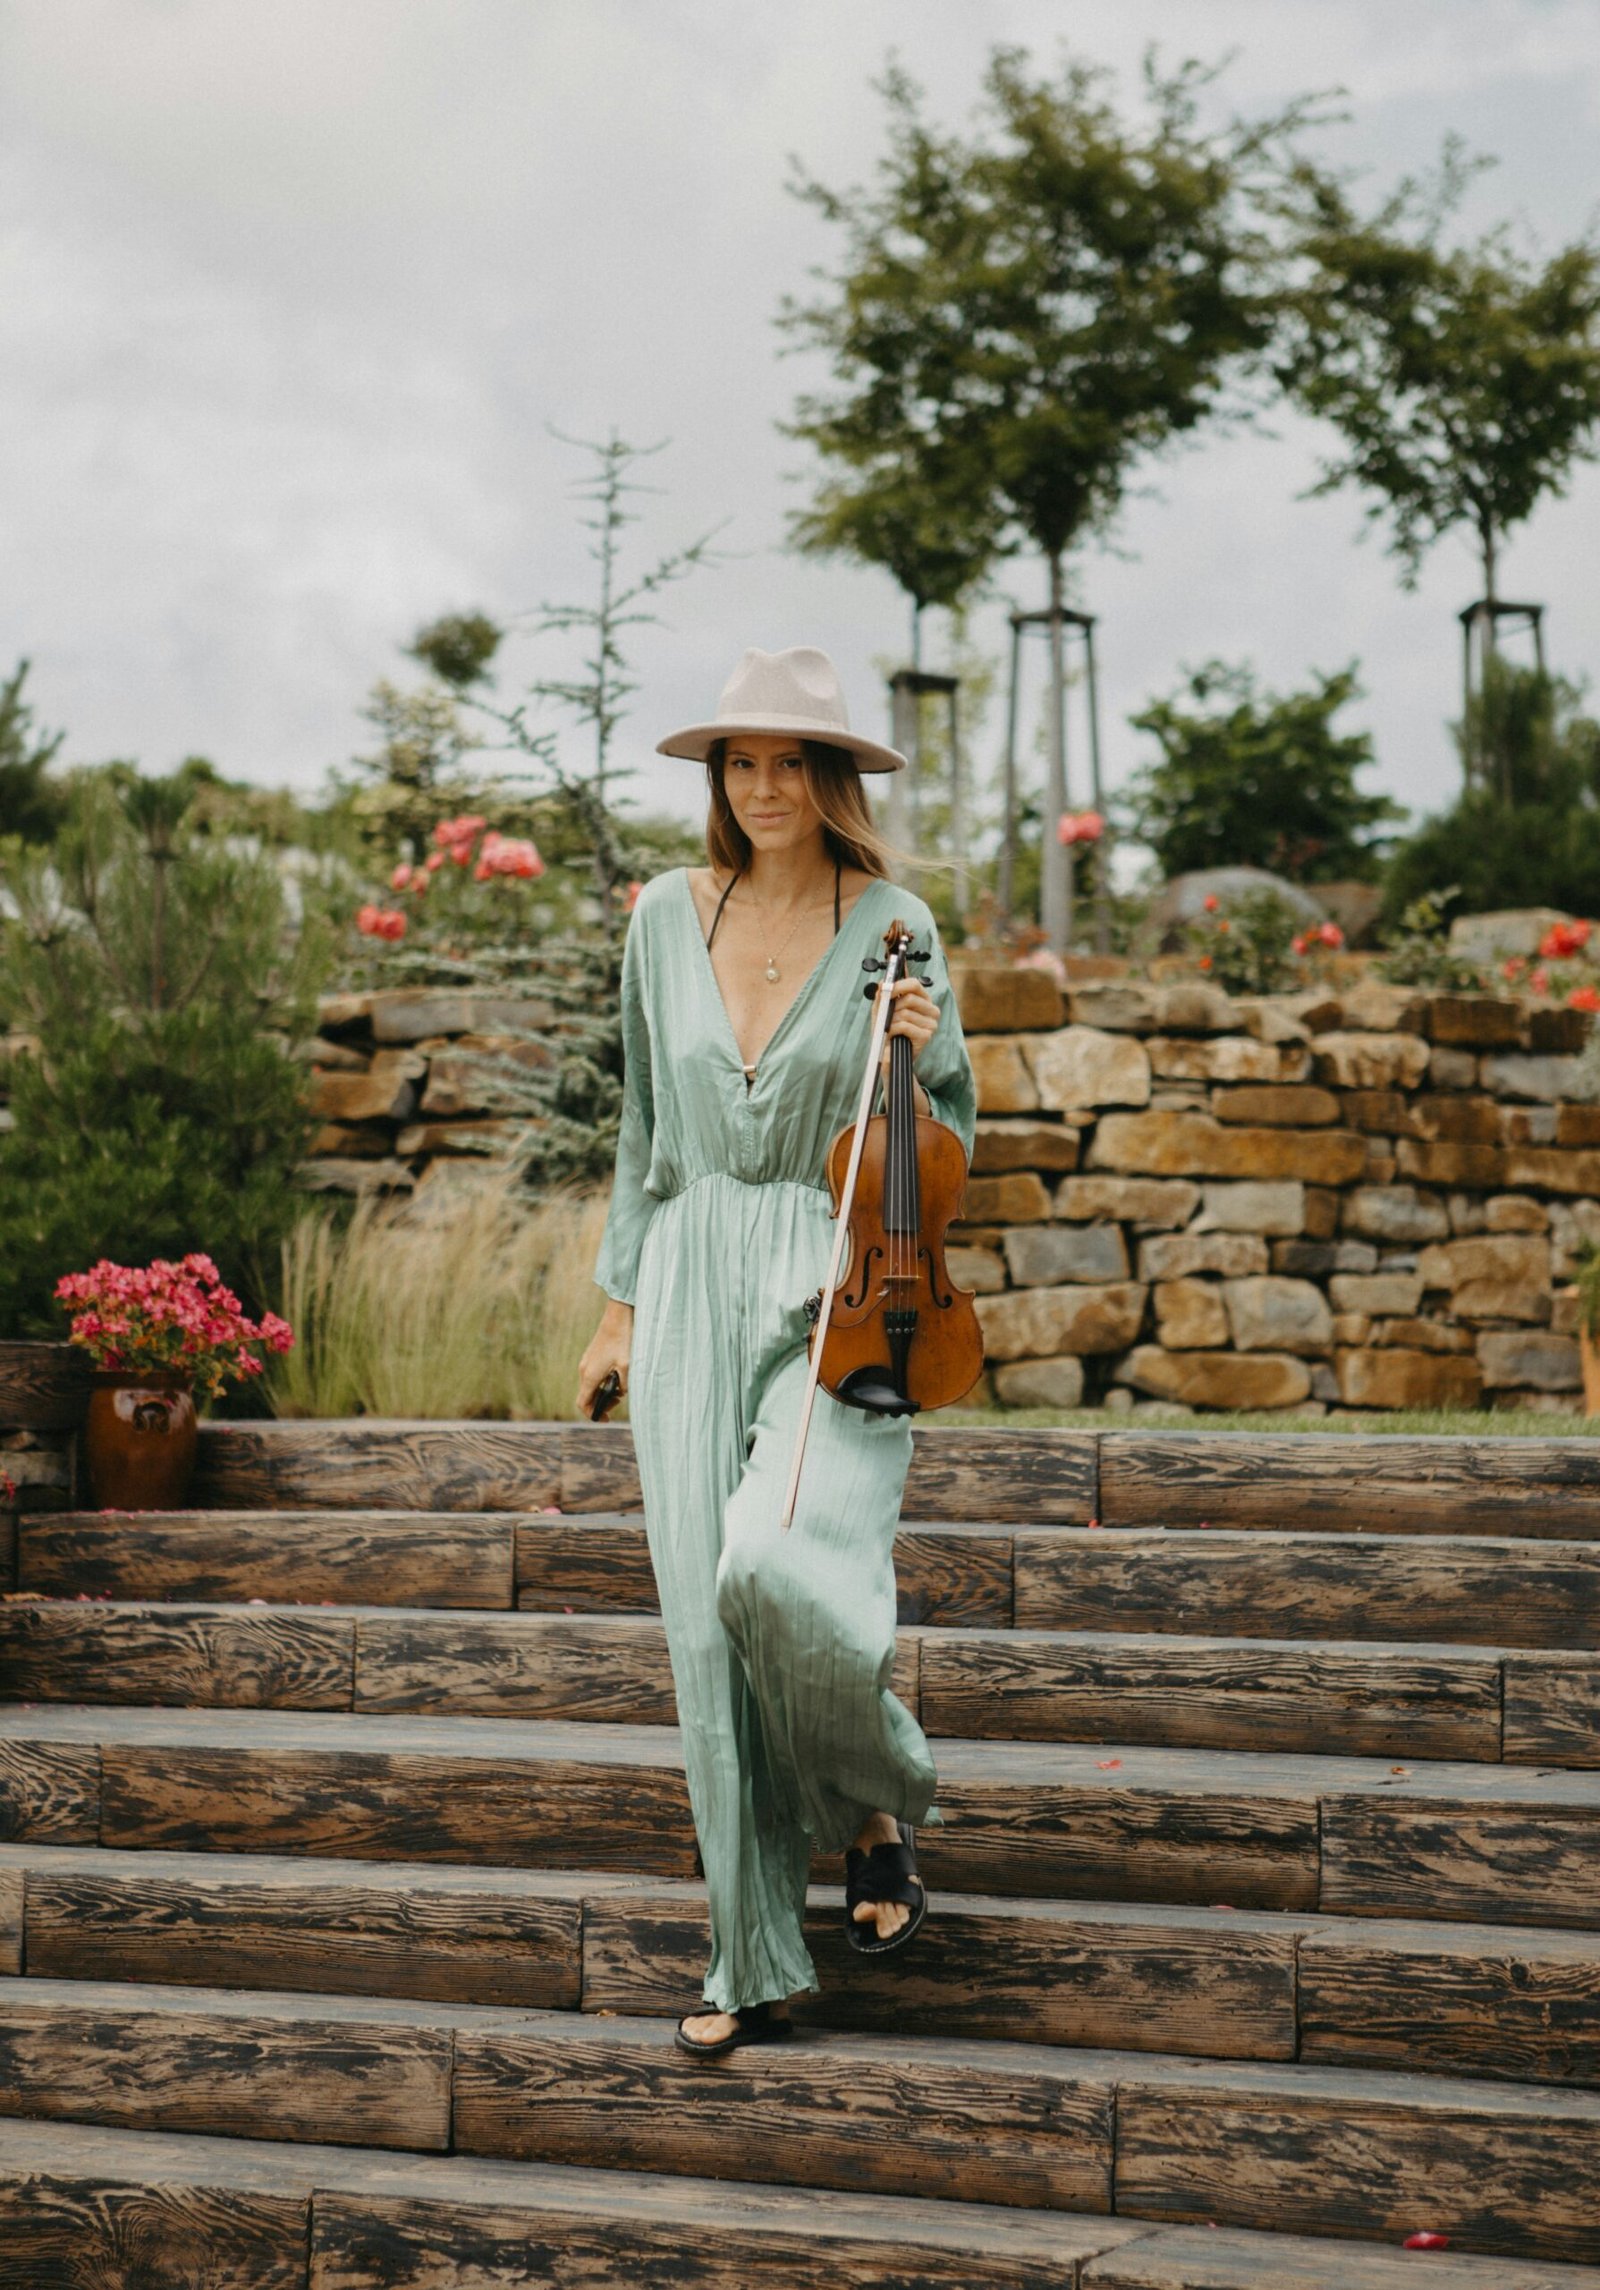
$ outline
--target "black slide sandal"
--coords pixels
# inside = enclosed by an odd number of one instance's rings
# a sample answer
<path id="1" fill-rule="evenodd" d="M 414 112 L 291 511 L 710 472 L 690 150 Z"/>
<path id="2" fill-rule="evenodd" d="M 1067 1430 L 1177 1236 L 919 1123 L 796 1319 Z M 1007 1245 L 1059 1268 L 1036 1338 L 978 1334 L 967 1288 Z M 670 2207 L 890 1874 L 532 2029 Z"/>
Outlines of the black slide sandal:
<path id="1" fill-rule="evenodd" d="M 686 2014 L 678 2023 L 674 2038 L 677 2048 L 692 2055 L 707 2057 L 720 2056 L 746 2043 L 780 2041 L 790 2037 L 795 2033 L 792 2021 L 787 2015 L 774 2015 L 769 2000 L 734 2010 L 730 2015 L 738 2025 L 732 2033 L 710 2042 L 694 2039 L 684 2031 L 687 2018 L 709 2015 L 721 2008 L 706 2003 L 699 2013 Z"/>
<path id="2" fill-rule="evenodd" d="M 849 1945 L 864 1956 L 888 1953 L 905 1945 L 918 1930 L 926 1914 L 927 1899 L 915 1858 L 915 1828 L 897 1820 L 898 1842 L 881 1842 L 865 1851 L 852 1846 L 846 1851 L 845 1926 Z M 906 1922 L 888 1938 L 878 1938 L 870 1920 L 857 1920 L 852 1911 L 863 1902 L 898 1902 L 913 1910 Z"/>

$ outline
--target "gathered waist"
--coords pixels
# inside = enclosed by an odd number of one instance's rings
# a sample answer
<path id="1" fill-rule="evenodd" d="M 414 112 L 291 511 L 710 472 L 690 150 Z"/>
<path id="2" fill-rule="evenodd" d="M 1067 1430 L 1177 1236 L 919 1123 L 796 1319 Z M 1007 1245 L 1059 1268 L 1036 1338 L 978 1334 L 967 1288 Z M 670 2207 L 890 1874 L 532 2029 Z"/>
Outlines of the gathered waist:
<path id="1" fill-rule="evenodd" d="M 749 1178 L 728 1170 L 710 1170 L 690 1177 L 670 1192 L 654 1196 L 662 1208 L 691 1194 L 704 1187 L 725 1184 L 737 1187 L 744 1193 L 760 1193 L 780 1190 L 799 1195 L 814 1195 L 831 1209 L 831 1192 L 827 1185 L 813 1180 L 773 1176 Z"/>

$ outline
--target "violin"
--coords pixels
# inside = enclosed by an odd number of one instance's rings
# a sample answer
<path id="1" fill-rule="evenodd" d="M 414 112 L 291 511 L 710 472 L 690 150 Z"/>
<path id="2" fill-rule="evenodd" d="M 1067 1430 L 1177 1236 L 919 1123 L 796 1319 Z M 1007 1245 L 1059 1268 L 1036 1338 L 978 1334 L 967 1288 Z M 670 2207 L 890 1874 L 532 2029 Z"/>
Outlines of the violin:
<path id="1" fill-rule="evenodd" d="M 831 1141 L 826 1163 L 837 1228 L 828 1279 L 804 1307 L 811 1324 L 808 1379 L 781 1525 L 791 1524 L 817 1385 L 865 1412 L 898 1417 L 953 1403 L 969 1391 L 982 1372 L 984 1344 L 971 1293 L 951 1280 L 944 1256 L 946 1230 L 959 1211 L 969 1167 L 960 1139 L 950 1125 L 916 1110 L 912 1045 L 905 1035 L 891 1035 L 884 1112 L 871 1113 L 897 981 L 930 954 L 913 948 L 913 933 L 897 919 L 884 934 L 884 956 L 864 960 L 863 969 L 881 975 L 862 990 L 876 1005 L 857 1117 Z"/>

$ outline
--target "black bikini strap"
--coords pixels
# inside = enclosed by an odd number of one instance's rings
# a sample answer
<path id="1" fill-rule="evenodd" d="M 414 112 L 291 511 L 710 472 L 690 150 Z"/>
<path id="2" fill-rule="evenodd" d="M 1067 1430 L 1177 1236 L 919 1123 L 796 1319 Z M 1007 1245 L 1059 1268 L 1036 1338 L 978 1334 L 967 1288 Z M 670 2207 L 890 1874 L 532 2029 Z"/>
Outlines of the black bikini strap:
<path id="1" fill-rule="evenodd" d="M 737 873 L 732 876 L 719 901 L 706 942 L 709 951 L 726 902 L 737 878 Z M 841 863 L 836 860 L 834 902 L 834 932 L 836 936 L 840 927 L 840 897 Z"/>
<path id="2" fill-rule="evenodd" d="M 727 899 L 738 877 L 736 871 L 730 878 L 718 904 L 711 927 L 706 940 L 706 944 L 709 951 Z"/>

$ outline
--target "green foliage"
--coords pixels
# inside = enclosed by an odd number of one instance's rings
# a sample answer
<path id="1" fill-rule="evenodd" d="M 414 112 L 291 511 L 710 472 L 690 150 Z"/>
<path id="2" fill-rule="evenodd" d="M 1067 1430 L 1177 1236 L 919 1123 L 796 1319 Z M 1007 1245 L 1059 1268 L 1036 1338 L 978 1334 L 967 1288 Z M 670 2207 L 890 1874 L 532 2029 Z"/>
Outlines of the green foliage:
<path id="1" fill-rule="evenodd" d="M 25 658 L 0 686 L 0 838 L 16 837 L 27 843 L 48 844 L 59 826 L 66 801 L 60 784 L 46 777 L 47 769 L 61 747 L 64 734 L 45 735 L 35 730 L 31 705 L 22 696 L 30 664 Z"/>
<path id="2" fill-rule="evenodd" d="M 1573 1253 L 1574 1279 L 1577 1293 L 1579 1320 L 1584 1331 L 1592 1340 L 1600 1338 L 1600 1244 L 1587 1237 L 1582 1237 Z"/>
<path id="3" fill-rule="evenodd" d="M 486 677 L 505 632 L 484 613 L 476 610 L 442 616 L 417 632 L 408 650 L 442 682 L 456 691 L 465 691 Z"/>
<path id="4" fill-rule="evenodd" d="M 926 530 L 914 512 L 919 486 L 932 503 L 954 504 L 955 579 L 986 556 L 1007 524 L 1052 560 L 1115 513 L 1134 461 L 1222 410 L 1232 376 L 1267 353 L 1278 320 L 1283 249 L 1270 217 L 1291 131 L 1309 115 L 1301 103 L 1266 121 L 1203 129 L 1198 114 L 1212 74 L 1192 62 L 1167 77 L 1146 66 L 1147 125 L 1124 122 L 1105 93 L 1105 71 L 1070 61 L 1054 79 L 1034 80 L 1021 50 L 995 49 L 985 75 L 981 121 L 971 140 L 938 131 L 924 119 L 920 89 L 896 66 L 881 83 L 889 111 L 888 147 L 872 187 L 837 191 L 802 177 L 796 190 L 844 234 L 844 258 L 819 302 L 785 305 L 780 323 L 830 362 L 836 390 L 802 398 L 789 433 L 809 439 L 844 472 L 800 531 L 827 546 L 846 542 L 890 566 L 915 597 L 930 577 Z"/>
<path id="5" fill-rule="evenodd" d="M 1353 482 L 1372 495 L 1368 518 L 1387 519 L 1405 585 L 1414 586 L 1423 554 L 1443 534 L 1465 523 L 1475 534 L 1484 560 L 1485 593 L 1495 597 L 1496 552 L 1505 535 L 1527 519 L 1547 492 L 1560 492 L 1575 461 L 1595 458 L 1600 412 L 1600 244 L 1591 233 L 1540 263 L 1519 252 L 1503 227 L 1471 245 L 1446 246 L 1443 231 L 1474 170 L 1451 143 L 1434 177 L 1407 181 L 1369 218 L 1358 213 L 1344 185 L 1307 173 L 1300 184 L 1307 277 L 1292 310 L 1277 371 L 1296 401 L 1337 428 L 1345 450 L 1325 465 L 1319 493 Z"/>
<path id="6" fill-rule="evenodd" d="M 1555 906 L 1577 914 L 1600 914 L 1600 722 L 1581 712 L 1582 690 L 1563 679 L 1491 659 L 1482 694 L 1452 730 L 1464 759 L 1487 753 L 1495 758 L 1491 785 L 1471 784 L 1449 811 L 1427 820 L 1394 853 L 1385 875 L 1385 914 L 1398 919 L 1419 896 L 1431 892 L 1452 911 L 1479 912 L 1522 906 Z"/>
<path id="7" fill-rule="evenodd" d="M 1240 897 L 1224 910 L 1193 923 L 1185 935 L 1209 981 L 1234 994 L 1263 994 L 1281 991 L 1304 980 L 1294 961 L 1294 943 L 1304 926 L 1301 917 L 1271 890 L 1259 890 Z"/>
<path id="8" fill-rule="evenodd" d="M 1487 983 L 1481 967 L 1450 951 L 1446 914 L 1459 893 L 1459 885 L 1452 884 L 1418 894 L 1404 909 L 1384 951 L 1374 966 L 1380 976 L 1391 983 L 1445 992 L 1482 991 Z"/>
<path id="9" fill-rule="evenodd" d="M 80 775 L 50 861 L 27 851 L 7 859 L 2 880 L 18 911 L 0 926 L 0 1016 L 39 1045 L 10 1066 L 13 1130 L 0 1140 L 0 1330 L 10 1337 L 61 1332 L 51 1294 L 56 1277 L 108 1255 L 128 1262 L 204 1249 L 247 1301 L 260 1302 L 276 1248 L 298 1205 L 289 1180 L 309 1133 L 303 1070 L 287 1057 L 284 1035 L 308 1029 L 332 950 L 314 922 L 290 927 L 280 873 L 270 858 L 245 856 L 195 832 L 181 780 L 117 783 L 118 774 Z"/>
<path id="10" fill-rule="evenodd" d="M 1405 815 L 1390 798 L 1360 793 L 1355 776 L 1374 760 L 1370 733 L 1336 733 L 1332 720 L 1360 691 L 1354 668 L 1316 676 L 1313 690 L 1278 696 L 1258 691 L 1251 668 L 1212 662 L 1190 672 L 1179 694 L 1154 702 L 1130 721 L 1157 739 L 1162 758 L 1138 774 L 1127 792 L 1131 833 L 1151 846 L 1166 875 L 1230 865 L 1254 865 L 1302 882 L 1368 878 L 1376 873 L 1383 825 Z"/>
<path id="11" fill-rule="evenodd" d="M 790 518 L 791 539 L 806 553 L 846 557 L 887 571 L 920 612 L 929 606 L 958 607 L 981 583 L 1001 545 L 990 470 L 962 446 L 947 449 L 937 437 L 883 438 L 858 446 L 848 437 L 849 424 L 824 420 L 811 428 L 796 428 L 848 467 L 850 474 L 829 479 L 820 486 L 812 507 Z"/>

